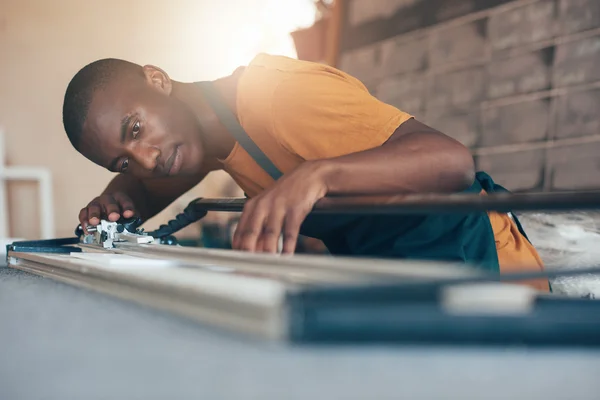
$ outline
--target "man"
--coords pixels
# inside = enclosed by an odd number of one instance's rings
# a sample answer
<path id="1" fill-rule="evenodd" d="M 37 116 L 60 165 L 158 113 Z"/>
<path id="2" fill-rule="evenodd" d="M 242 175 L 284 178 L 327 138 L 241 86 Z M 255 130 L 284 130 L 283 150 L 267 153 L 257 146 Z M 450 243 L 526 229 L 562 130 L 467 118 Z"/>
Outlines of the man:
<path id="1" fill-rule="evenodd" d="M 484 195 L 496 187 L 486 175 L 475 175 L 473 158 L 467 148 L 440 132 L 418 121 L 410 115 L 373 97 L 359 80 L 329 66 L 260 53 L 248 66 L 239 68 L 231 75 L 209 83 L 252 141 L 284 176 L 276 180 L 234 138 L 200 84 L 176 82 L 158 67 L 137 65 L 122 60 L 106 59 L 87 65 L 74 76 L 66 91 L 63 110 L 64 127 L 73 146 L 93 163 L 119 173 L 102 193 L 81 210 L 79 218 L 83 226 L 98 224 L 100 217 L 112 220 L 137 214 L 146 221 L 197 184 L 211 171 L 225 169 L 249 196 L 233 240 L 233 249 L 275 253 L 279 238 L 283 234 L 283 253 L 293 253 L 300 232 L 323 240 L 333 254 L 449 260 L 475 264 L 488 269 L 537 271 L 543 268 L 540 258 L 512 218 L 508 214 L 478 213 L 463 215 L 307 217 L 314 204 L 327 195 L 380 195 L 429 192 L 448 193 L 467 191 Z M 527 283 L 537 288 L 548 291 L 548 282 L 544 280 Z"/>

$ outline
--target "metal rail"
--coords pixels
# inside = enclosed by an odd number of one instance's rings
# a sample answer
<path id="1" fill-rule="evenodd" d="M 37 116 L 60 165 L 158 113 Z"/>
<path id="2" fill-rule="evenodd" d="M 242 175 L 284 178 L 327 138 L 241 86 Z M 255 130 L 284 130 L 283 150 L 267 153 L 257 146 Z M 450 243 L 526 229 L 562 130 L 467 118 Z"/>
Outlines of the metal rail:
<path id="1" fill-rule="evenodd" d="M 526 193 L 521 194 L 503 193 L 484 196 L 469 194 L 455 194 L 445 195 L 439 194 L 376 196 L 332 197 L 325 198 L 316 203 L 312 213 L 317 214 L 415 214 L 438 213 L 461 213 L 495 211 L 500 212 L 523 211 L 560 211 L 591 210 L 600 209 L 600 191 L 580 191 L 576 192 L 542 193 Z M 195 201 L 194 208 L 198 210 L 226 212 L 242 212 L 247 199 L 242 198 L 221 198 L 205 199 L 201 198 Z"/>

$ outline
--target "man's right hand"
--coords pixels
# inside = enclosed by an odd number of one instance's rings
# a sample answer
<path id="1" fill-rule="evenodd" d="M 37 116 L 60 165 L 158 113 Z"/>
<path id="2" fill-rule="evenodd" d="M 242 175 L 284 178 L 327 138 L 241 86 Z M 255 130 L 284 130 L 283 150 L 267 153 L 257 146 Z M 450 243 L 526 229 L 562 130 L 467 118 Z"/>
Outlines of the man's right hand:
<path id="1" fill-rule="evenodd" d="M 79 212 L 79 221 L 86 234 L 87 232 L 87 226 L 95 226 L 99 224 L 101 219 L 112 221 L 116 221 L 122 218 L 132 218 L 136 213 L 135 205 L 129 196 L 122 192 L 114 192 L 116 193 L 104 194 L 95 198 L 85 207 Z"/>

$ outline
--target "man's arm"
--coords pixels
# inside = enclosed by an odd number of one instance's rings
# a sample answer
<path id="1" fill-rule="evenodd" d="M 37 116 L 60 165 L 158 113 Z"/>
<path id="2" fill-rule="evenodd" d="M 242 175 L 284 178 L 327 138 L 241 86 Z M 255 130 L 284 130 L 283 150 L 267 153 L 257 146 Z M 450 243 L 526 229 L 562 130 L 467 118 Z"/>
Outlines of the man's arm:
<path id="1" fill-rule="evenodd" d="M 290 254 L 294 251 L 301 224 L 316 202 L 327 195 L 350 195 L 354 194 L 371 195 L 434 192 L 443 193 L 462 191 L 472 184 L 475 174 L 473 159 L 468 149 L 453 139 L 413 119 L 409 119 L 400 126 L 385 144 L 379 147 L 338 157 L 305 162 L 292 172 L 284 176 L 268 190 L 247 202 L 233 240 L 233 248 L 251 251 L 276 252 L 278 239 L 282 232 L 284 237 L 283 251 Z"/>
<path id="2" fill-rule="evenodd" d="M 369 195 L 415 193 L 450 193 L 465 190 L 474 182 L 475 168 L 473 158 L 469 150 L 457 141 L 414 119 L 409 119 L 398 128 L 386 143 L 380 147 L 340 157 L 317 161 L 315 167 L 315 176 L 325 184 L 328 195 L 343 194 L 343 195 L 362 194 Z"/>

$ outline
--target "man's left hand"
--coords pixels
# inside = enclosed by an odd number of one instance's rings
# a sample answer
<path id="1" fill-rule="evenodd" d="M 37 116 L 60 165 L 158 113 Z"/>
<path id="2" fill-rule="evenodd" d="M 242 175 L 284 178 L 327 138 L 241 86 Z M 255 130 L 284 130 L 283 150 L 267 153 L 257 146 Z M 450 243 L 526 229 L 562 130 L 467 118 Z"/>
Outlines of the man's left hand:
<path id="1" fill-rule="evenodd" d="M 306 217 L 311 211 L 316 202 L 325 196 L 327 192 L 327 186 L 325 181 L 323 163 L 319 161 L 307 161 L 291 172 L 280 178 L 273 186 L 254 198 L 247 200 L 240 220 L 233 238 L 233 249 L 260 252 L 276 253 L 278 249 L 279 238 L 283 233 L 283 253 L 290 254 L 294 253 L 301 225 Z"/>

